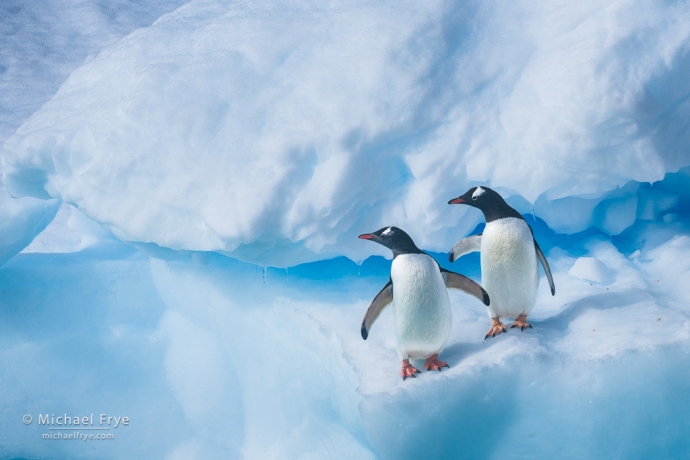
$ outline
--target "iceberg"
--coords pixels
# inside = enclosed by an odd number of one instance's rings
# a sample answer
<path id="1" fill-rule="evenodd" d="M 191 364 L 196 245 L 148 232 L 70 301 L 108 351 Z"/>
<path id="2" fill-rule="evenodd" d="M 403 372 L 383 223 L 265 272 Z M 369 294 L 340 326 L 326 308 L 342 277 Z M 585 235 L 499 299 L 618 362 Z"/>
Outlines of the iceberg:
<path id="1" fill-rule="evenodd" d="M 30 244 L 34 238 L 44 230 L 52 221 L 60 206 L 60 200 L 54 199 L 44 200 L 30 197 L 14 198 L 9 195 L 4 188 L 0 188 L 0 215 L 3 219 L 0 223 L 0 264 L 3 264 Z"/>
<path id="2" fill-rule="evenodd" d="M 51 98 L 70 73 L 135 29 L 149 25 L 162 14 L 182 4 L 182 0 L 161 0 L 143 3 L 127 0 L 108 2 L 71 0 L 57 4 L 49 1 L 38 0 L 30 3 L 14 0 L 7 0 L 0 5 L 0 34 L 3 44 L 0 50 L 0 144 L 4 143 L 29 117 Z M 29 197 L 21 190 L 8 193 L 4 185 L 0 184 L 0 218 L 3 222 L 2 238 L 0 244 L 0 265 L 24 248 L 50 223 L 60 206 L 60 202 L 41 192 L 38 200 Z M 33 169 L 24 173 L 20 182 L 30 187 L 41 173 Z"/>
<path id="3" fill-rule="evenodd" d="M 687 20 L 690 8 L 684 1 L 668 6 L 616 1 L 605 7 L 593 1 L 576 8 L 521 1 L 507 9 L 493 3 L 333 2 L 323 6 L 308 2 L 229 2 L 193 1 L 126 36 L 71 73 L 59 90 L 4 143 L 5 185 L 16 196 L 55 197 L 73 205 L 124 241 L 151 243 L 172 250 L 221 252 L 258 265 L 284 267 L 343 255 L 359 262 L 369 255 L 352 236 L 395 222 L 428 249 L 445 252 L 458 236 L 454 229 L 471 230 L 480 222 L 474 212 L 446 209 L 445 201 L 473 185 L 486 184 L 530 206 L 554 230 L 572 234 L 594 226 L 616 236 L 635 222 L 640 204 L 634 189 L 688 166 L 687 99 L 690 84 L 682 76 L 689 67 Z M 666 198 L 647 195 L 645 203 Z"/>
<path id="4" fill-rule="evenodd" d="M 0 7 L 0 34 L 7 45 L 0 52 L 0 123 L 2 182 L 0 201 L 0 458 L 322 459 L 379 458 L 681 458 L 687 456 L 690 394 L 690 295 L 686 287 L 690 264 L 690 79 L 690 3 L 634 0 L 569 4 L 548 1 L 484 2 L 237 1 L 207 0 L 153 2 L 81 0 L 62 4 L 10 2 Z M 451 290 L 453 329 L 441 357 L 451 368 L 401 380 L 391 314 L 385 310 L 364 342 L 359 325 L 368 305 L 388 279 L 391 262 L 386 251 L 357 239 L 357 235 L 392 224 L 401 227 L 444 268 L 481 280 L 478 254 L 469 254 L 449 263 L 448 251 L 460 238 L 483 231 L 481 212 L 446 203 L 475 184 L 491 186 L 525 217 L 551 266 L 558 294 L 552 297 L 543 272 L 530 329 L 483 340 L 489 323 L 484 306 L 472 297 Z M 27 91 L 15 85 L 28 73 Z"/>
<path id="5" fill-rule="evenodd" d="M 27 3 L 20 0 L 5 0 L 0 7 L 0 32 L 3 42 L 0 54 L 0 141 L 4 141 L 29 117 L 52 97 L 70 73 L 135 29 L 151 25 L 159 16 L 183 4 L 184 0 L 160 0 L 145 2 L 133 0 L 95 1 L 68 0 L 58 3 L 47 0 L 37 0 Z"/>

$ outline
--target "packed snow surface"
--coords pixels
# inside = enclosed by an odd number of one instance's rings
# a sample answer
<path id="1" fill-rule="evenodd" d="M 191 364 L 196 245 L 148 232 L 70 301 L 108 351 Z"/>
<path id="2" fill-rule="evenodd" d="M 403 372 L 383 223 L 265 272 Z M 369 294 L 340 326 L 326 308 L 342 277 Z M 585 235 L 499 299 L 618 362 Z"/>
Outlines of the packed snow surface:
<path id="1" fill-rule="evenodd" d="M 51 98 L 70 73 L 101 51 L 138 27 L 148 26 L 159 16 L 182 4 L 183 0 L 153 0 L 142 2 L 135 0 L 34 0 L 27 2 L 20 0 L 3 0 L 0 4 L 0 101 L 0 146 L 33 113 Z M 4 187 L 0 185 L 0 265 L 21 250 L 51 221 L 60 205 L 58 200 L 48 202 L 28 198 L 14 199 L 23 193 L 8 194 Z M 4 230 L 11 227 L 11 234 Z M 27 180 L 32 181 L 31 172 Z"/>
<path id="2" fill-rule="evenodd" d="M 123 240 L 148 243 L 175 250 L 221 251 L 251 263 L 284 267 L 340 255 L 361 261 L 370 254 L 353 237 L 393 223 L 413 234 L 420 246 L 446 252 L 460 235 L 482 222 L 477 212 L 445 203 L 477 183 L 495 187 L 526 213 L 533 211 L 558 232 L 575 233 L 594 226 L 616 236 L 634 223 L 639 213 L 654 214 L 673 205 L 673 196 L 639 194 L 639 183 L 658 181 L 688 164 L 690 88 L 690 8 L 690 3 L 641 1 L 555 3 L 551 1 L 485 2 L 297 2 L 193 1 L 119 40 L 73 72 L 55 95 L 4 143 L 5 184 L 14 196 L 56 197 L 72 204 Z"/>
<path id="3" fill-rule="evenodd" d="M 181 459 L 414 458 L 540 459 L 683 458 L 690 450 L 690 290 L 690 78 L 690 2 L 429 1 L 199 1 L 78 0 L 11 2 L 0 5 L 0 135 L 3 178 L 0 190 L 0 401 L 0 457 L 78 459 L 122 458 Z M 447 252 L 460 238 L 483 231 L 480 211 L 446 203 L 476 184 L 493 187 L 523 214 L 550 263 L 557 290 L 553 297 L 543 274 L 529 328 L 483 340 L 490 323 L 484 306 L 474 298 L 452 290 L 453 329 L 441 357 L 451 368 L 401 381 L 391 311 L 384 311 L 364 342 L 359 329 L 365 310 L 390 276 L 390 251 L 355 237 L 393 224 L 402 228 L 443 267 L 481 280 L 477 253 L 449 262 Z M 114 440 L 68 441 L 42 438 L 52 432 L 39 416 L 72 417 L 126 416 L 130 423 L 105 430 Z M 88 432 L 73 424 L 62 433 Z"/>
<path id="4" fill-rule="evenodd" d="M 137 28 L 151 25 L 160 15 L 170 11 L 183 4 L 185 0 L 33 0 L 29 2 L 21 0 L 3 0 L 0 6 L 0 35 L 2 39 L 0 50 L 0 140 L 4 141 L 9 136 L 34 112 L 50 99 L 71 73 L 83 63 Z"/>
<path id="5" fill-rule="evenodd" d="M 193 253 L 167 261 L 144 258 L 140 251 L 118 244 L 66 254 L 19 254 L 0 271 L 0 377 L 2 381 L 0 455 L 11 458 L 164 458 L 168 459 L 397 458 L 681 458 L 688 450 L 690 375 L 686 364 L 690 350 L 690 311 L 685 279 L 676 275 L 690 271 L 690 236 L 685 234 L 626 258 L 605 236 L 589 239 L 583 248 L 552 248 L 548 253 L 559 294 L 552 298 L 543 275 L 529 331 L 512 330 L 493 339 L 483 340 L 490 323 L 484 306 L 473 297 L 451 290 L 454 325 L 449 342 L 441 356 L 451 367 L 440 372 L 423 372 L 415 379 L 401 380 L 391 311 L 384 311 L 364 342 L 358 328 L 369 303 L 387 280 L 390 262 L 380 258 L 367 259 L 361 267 L 343 258 L 290 268 L 266 270 L 211 253 Z M 128 416 L 131 424 L 107 431 L 115 435 L 114 441 L 60 442 L 40 439 L 49 430 L 36 422 L 39 413 L 71 416 L 96 415 Z M 614 277 L 610 284 L 591 283 L 568 274 L 582 250 L 608 267 Z M 451 263 L 439 258 L 442 265 L 478 278 L 477 259 Z M 35 420 L 29 427 L 21 421 L 26 413 Z"/>
<path id="6" fill-rule="evenodd" d="M 580 257 L 575 262 L 571 269 L 569 270 L 568 274 L 574 277 L 582 280 L 586 280 L 598 283 L 606 283 L 610 281 L 611 273 L 604 263 L 599 260 L 592 257 Z"/>

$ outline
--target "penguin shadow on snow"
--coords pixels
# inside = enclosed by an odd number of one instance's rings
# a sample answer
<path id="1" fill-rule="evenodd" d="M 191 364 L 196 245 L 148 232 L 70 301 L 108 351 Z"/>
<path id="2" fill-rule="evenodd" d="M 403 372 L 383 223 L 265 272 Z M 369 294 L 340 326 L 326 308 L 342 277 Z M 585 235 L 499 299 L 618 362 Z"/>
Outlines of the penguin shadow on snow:
<path id="1" fill-rule="evenodd" d="M 533 320 L 534 328 L 537 332 L 541 329 L 548 331 L 557 331 L 561 332 L 567 330 L 571 323 L 590 310 L 606 310 L 621 307 L 629 306 L 651 298 L 649 294 L 645 291 L 640 289 L 621 293 L 606 293 L 589 296 L 570 303 L 560 312 L 542 320 Z"/>
<path id="2" fill-rule="evenodd" d="M 506 367 L 486 368 L 467 375 L 462 380 L 442 378 L 443 372 L 432 372 L 440 378 L 413 381 L 414 388 L 407 385 L 408 391 L 394 392 L 385 398 L 375 395 L 365 397 L 360 407 L 367 430 L 381 458 L 410 459 L 490 459 L 505 455 L 505 446 L 499 441 L 522 419 L 518 394 L 515 390 L 515 382 L 519 381 L 523 370 L 520 366 Z M 467 344 L 459 343 L 460 348 Z"/>
<path id="3" fill-rule="evenodd" d="M 529 334 L 524 337 L 535 337 L 539 339 L 547 339 L 554 333 L 560 334 L 569 328 L 570 324 L 591 310 L 605 310 L 629 306 L 651 298 L 645 290 L 635 290 L 622 293 L 606 293 L 589 296 L 570 303 L 561 311 L 547 318 L 539 320 L 532 319 L 533 329 L 521 331 L 516 328 L 492 338 L 478 342 L 456 342 L 448 345 L 444 350 L 442 357 L 451 367 L 461 365 L 464 360 L 490 347 L 499 340 L 505 340 L 509 335 L 514 334 L 518 337 L 523 337 L 523 334 Z"/>
<path id="4" fill-rule="evenodd" d="M 482 342 L 457 342 L 450 344 L 444 349 L 442 357 L 448 363 L 451 368 L 461 365 L 463 361 L 475 354 L 476 354 L 488 348 L 495 342 L 491 342 L 482 340 Z M 502 335 L 495 338 L 499 338 L 506 334 L 501 334 Z"/>
<path id="5" fill-rule="evenodd" d="M 517 328 L 509 329 L 507 333 L 500 334 L 493 338 L 474 342 L 459 341 L 447 345 L 441 357 L 446 361 L 451 368 L 461 365 L 468 358 L 489 348 L 496 343 L 506 339 L 511 335 L 518 337 L 533 337 L 550 340 L 555 334 L 562 335 L 562 332 L 568 329 L 571 323 L 584 314 L 591 310 L 605 310 L 632 305 L 648 298 L 649 294 L 642 290 L 636 290 L 623 293 L 608 293 L 589 296 L 570 303 L 561 311 L 547 318 L 539 320 L 533 319 L 534 328 L 521 331 Z"/>

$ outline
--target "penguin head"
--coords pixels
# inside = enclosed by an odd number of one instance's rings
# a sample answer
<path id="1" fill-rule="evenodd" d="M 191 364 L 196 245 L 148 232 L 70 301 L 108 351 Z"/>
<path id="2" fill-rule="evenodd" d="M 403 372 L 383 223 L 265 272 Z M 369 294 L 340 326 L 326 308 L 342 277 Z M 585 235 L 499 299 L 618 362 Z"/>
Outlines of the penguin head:
<path id="1" fill-rule="evenodd" d="M 415 244 L 409 235 L 401 229 L 393 226 L 388 226 L 371 233 L 359 235 L 360 239 L 370 240 L 378 243 L 392 250 L 395 258 L 399 254 L 419 253 L 423 253 Z"/>
<path id="2" fill-rule="evenodd" d="M 488 206 L 488 205 L 497 201 L 504 201 L 500 195 L 489 187 L 479 186 L 470 189 L 463 195 L 449 201 L 448 204 L 464 204 L 482 209 Z"/>
<path id="3" fill-rule="evenodd" d="M 522 216 L 514 209 L 508 205 L 501 195 L 489 187 L 481 186 L 470 188 L 465 194 L 449 201 L 448 204 L 465 204 L 477 208 L 483 212 L 488 223 L 489 222 L 498 219 L 508 217 L 514 217 L 522 219 Z"/>

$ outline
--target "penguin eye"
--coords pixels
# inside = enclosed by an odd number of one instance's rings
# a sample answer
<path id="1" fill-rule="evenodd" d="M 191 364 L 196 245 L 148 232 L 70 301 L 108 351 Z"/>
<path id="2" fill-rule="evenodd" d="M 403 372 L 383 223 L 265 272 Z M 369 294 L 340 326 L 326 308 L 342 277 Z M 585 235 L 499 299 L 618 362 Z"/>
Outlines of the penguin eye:
<path id="1" fill-rule="evenodd" d="M 482 187 L 477 187 L 472 196 L 473 201 L 475 201 L 486 192 Z"/>

